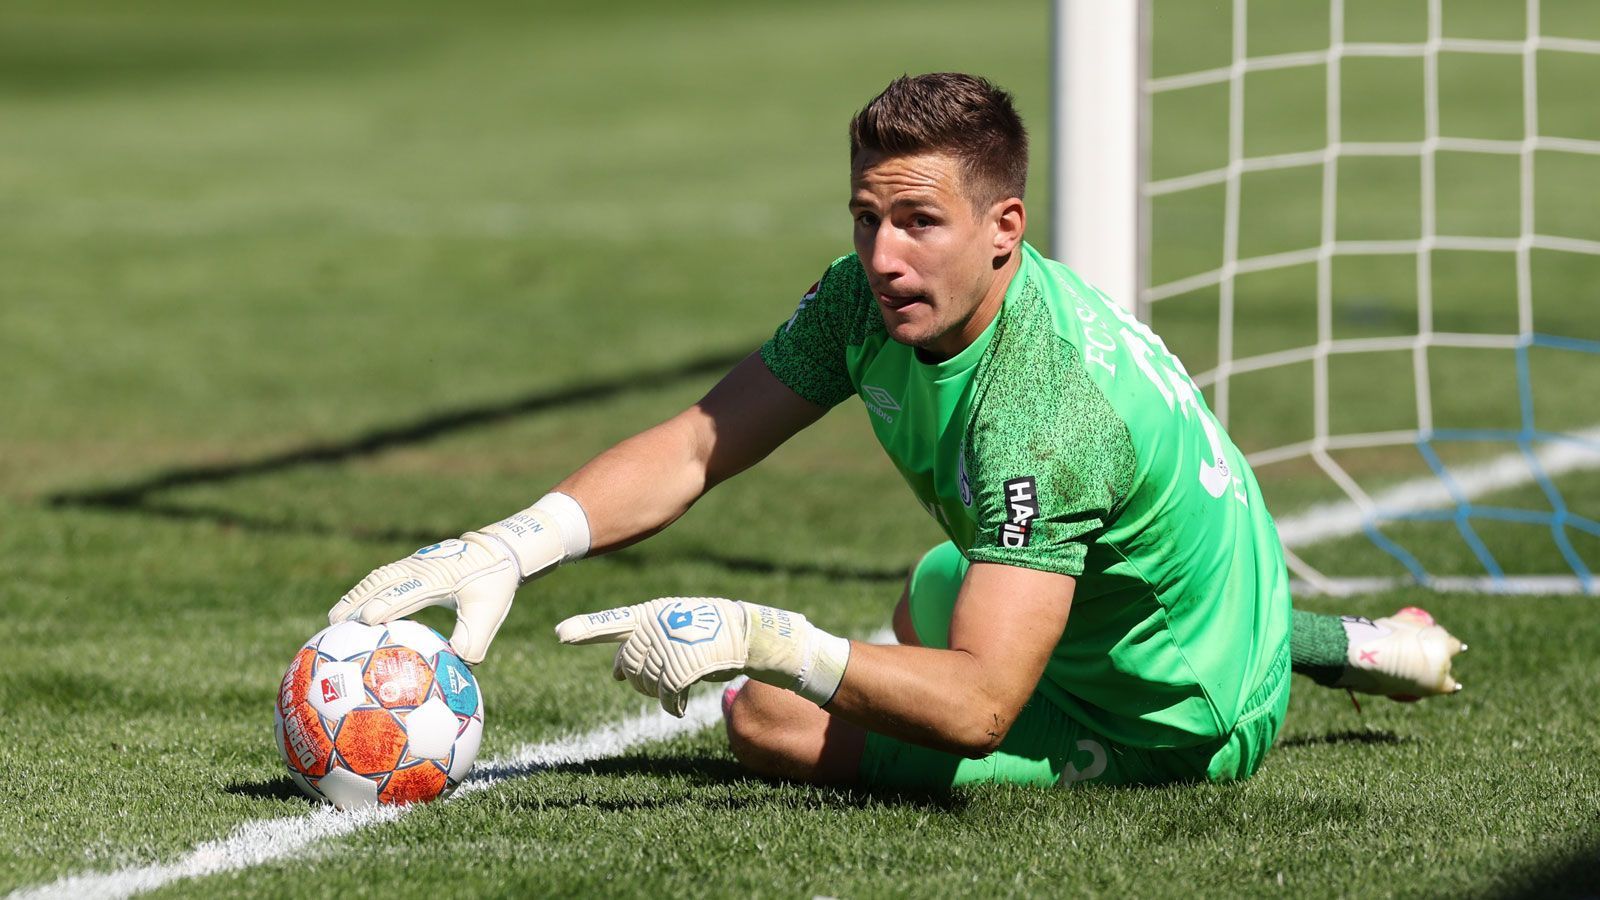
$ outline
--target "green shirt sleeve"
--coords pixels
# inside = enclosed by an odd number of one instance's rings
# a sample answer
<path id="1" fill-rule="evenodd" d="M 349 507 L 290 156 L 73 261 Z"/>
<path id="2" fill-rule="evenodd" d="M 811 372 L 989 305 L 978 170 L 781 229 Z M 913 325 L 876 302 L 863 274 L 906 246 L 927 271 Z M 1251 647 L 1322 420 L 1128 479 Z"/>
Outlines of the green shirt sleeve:
<path id="1" fill-rule="evenodd" d="M 856 278 L 851 276 L 860 269 L 851 255 L 835 261 L 802 297 L 793 315 L 761 348 L 761 357 L 773 375 L 806 400 L 824 407 L 833 407 L 856 392 L 847 371 L 846 349 L 856 316 Z"/>
<path id="2" fill-rule="evenodd" d="M 971 483 L 977 527 L 967 556 L 973 561 L 1008 564 L 1074 576 L 1083 574 L 1089 544 L 1107 527 L 1126 498 L 1134 478 L 1135 456 L 1128 428 L 1086 372 L 1077 349 L 1037 323 L 1014 322 L 998 340 L 1016 340 L 1028 345 L 1028 352 L 997 354 L 994 360 L 1008 371 L 991 371 L 971 421 L 965 461 Z"/>

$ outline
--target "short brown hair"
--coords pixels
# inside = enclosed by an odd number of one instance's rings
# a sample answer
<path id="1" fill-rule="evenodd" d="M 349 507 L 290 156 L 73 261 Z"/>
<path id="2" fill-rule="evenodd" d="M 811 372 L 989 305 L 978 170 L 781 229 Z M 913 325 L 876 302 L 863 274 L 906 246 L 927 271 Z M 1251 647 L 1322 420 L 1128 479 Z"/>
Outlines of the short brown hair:
<path id="1" fill-rule="evenodd" d="M 1011 196 L 1022 198 L 1028 173 L 1028 143 L 1026 130 L 1013 104 L 1011 95 L 983 78 L 960 73 L 934 73 L 899 77 L 855 115 L 850 124 L 850 149 L 852 166 L 863 150 L 894 157 L 936 152 L 951 154 L 961 162 L 969 198 L 975 206 L 983 207 Z"/>

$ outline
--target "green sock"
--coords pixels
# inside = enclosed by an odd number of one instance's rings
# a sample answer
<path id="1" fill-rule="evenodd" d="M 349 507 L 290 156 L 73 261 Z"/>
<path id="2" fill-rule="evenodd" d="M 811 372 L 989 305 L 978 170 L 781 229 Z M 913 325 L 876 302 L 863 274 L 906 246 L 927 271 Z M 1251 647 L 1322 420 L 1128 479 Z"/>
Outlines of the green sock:
<path id="1" fill-rule="evenodd" d="M 1290 647 L 1292 671 L 1308 676 L 1321 685 L 1332 686 L 1345 671 L 1349 640 L 1342 618 L 1336 615 L 1317 614 L 1296 609 L 1292 610 L 1291 643 Z"/>

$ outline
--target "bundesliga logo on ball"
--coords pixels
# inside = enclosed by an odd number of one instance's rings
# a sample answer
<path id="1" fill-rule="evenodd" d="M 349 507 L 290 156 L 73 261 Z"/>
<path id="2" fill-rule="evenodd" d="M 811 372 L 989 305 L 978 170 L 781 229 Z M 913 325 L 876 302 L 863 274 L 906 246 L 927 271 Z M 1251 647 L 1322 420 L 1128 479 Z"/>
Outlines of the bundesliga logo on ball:
<path id="1" fill-rule="evenodd" d="M 430 801 L 448 795 L 470 772 L 482 738 L 484 703 L 473 675 L 437 632 L 416 622 L 398 621 L 376 626 L 347 621 L 322 630 L 300 649 L 281 682 L 276 705 L 275 741 L 294 781 L 306 795 L 342 808 Z"/>

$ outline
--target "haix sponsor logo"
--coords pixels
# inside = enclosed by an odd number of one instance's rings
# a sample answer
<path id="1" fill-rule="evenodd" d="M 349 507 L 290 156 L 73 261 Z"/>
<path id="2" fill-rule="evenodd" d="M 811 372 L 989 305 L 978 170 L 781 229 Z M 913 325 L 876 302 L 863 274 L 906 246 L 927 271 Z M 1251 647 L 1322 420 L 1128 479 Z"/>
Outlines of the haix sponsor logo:
<path id="1" fill-rule="evenodd" d="M 1008 480 L 1004 484 L 1007 518 L 1000 528 L 1000 537 L 1003 547 L 1020 548 L 1027 546 L 1031 533 L 1031 522 L 1038 514 L 1035 478 L 1030 476 Z"/>
<path id="2" fill-rule="evenodd" d="M 887 423 L 894 423 L 894 414 L 901 410 L 901 406 L 887 390 L 881 387 L 874 385 L 863 384 L 861 388 L 863 399 L 868 408 Z"/>
<path id="3" fill-rule="evenodd" d="M 345 688 L 344 677 L 341 673 L 321 678 L 321 690 L 324 703 L 332 703 L 345 695 Z"/>

